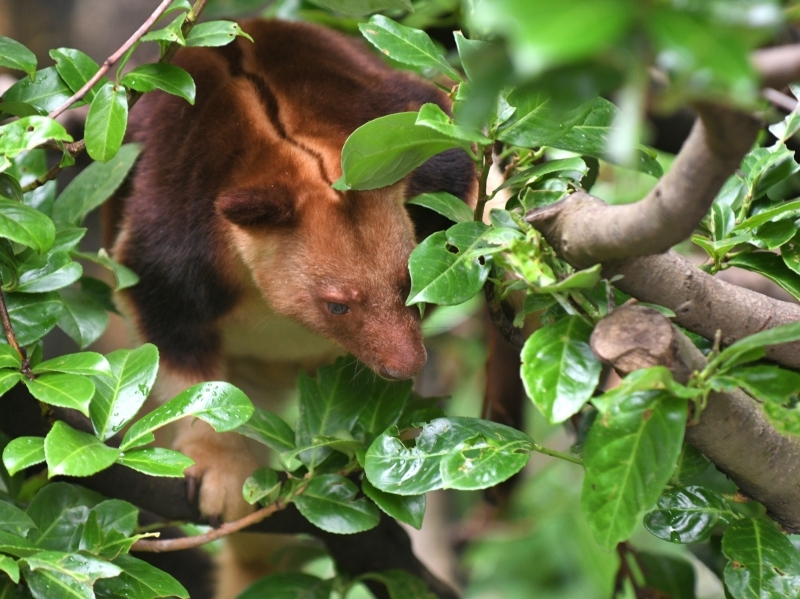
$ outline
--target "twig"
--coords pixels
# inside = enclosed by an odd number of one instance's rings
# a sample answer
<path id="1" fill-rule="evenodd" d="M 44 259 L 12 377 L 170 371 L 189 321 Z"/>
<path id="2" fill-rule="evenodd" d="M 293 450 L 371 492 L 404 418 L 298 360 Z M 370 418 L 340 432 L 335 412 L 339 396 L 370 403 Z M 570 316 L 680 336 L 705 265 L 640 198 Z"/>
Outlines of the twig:
<path id="1" fill-rule="evenodd" d="M 179 538 L 158 540 L 140 539 L 133 544 L 131 551 L 160 553 L 194 548 L 237 532 L 263 520 L 285 507 L 282 501 L 278 501 L 235 521 L 226 523 L 203 534 Z"/>
<path id="2" fill-rule="evenodd" d="M 147 33 L 150 28 L 166 10 L 173 0 L 163 0 L 150 16 L 136 31 L 116 52 L 106 59 L 97 72 L 74 94 L 61 105 L 51 112 L 48 116 L 55 119 L 76 102 L 82 100 L 86 94 L 125 53 L 143 36 Z"/>
<path id="3" fill-rule="evenodd" d="M 791 112 L 795 110 L 798 104 L 797 100 L 775 89 L 767 87 L 762 90 L 762 97 L 769 101 L 774 105 L 780 108 Z"/>
<path id="4" fill-rule="evenodd" d="M 3 293 L 0 290 L 0 316 L 7 340 L 10 346 L 16 351 L 20 358 L 21 362 L 21 372 L 30 380 L 34 380 L 34 376 L 31 370 L 28 358 L 24 349 L 19 346 L 13 329 Z M 0 286 L 2 282 L 0 279 Z"/>
<path id="5" fill-rule="evenodd" d="M 564 460 L 578 465 L 584 465 L 581 459 L 577 457 L 545 447 L 534 442 L 534 450 L 539 453 Z"/>
<path id="6" fill-rule="evenodd" d="M 483 166 L 479 174 L 479 181 L 478 198 L 474 216 L 474 220 L 478 222 L 483 222 L 484 207 L 488 200 L 487 193 L 487 183 L 488 177 L 493 161 L 492 152 L 493 154 L 493 146 L 490 144 L 484 147 L 483 156 Z"/>

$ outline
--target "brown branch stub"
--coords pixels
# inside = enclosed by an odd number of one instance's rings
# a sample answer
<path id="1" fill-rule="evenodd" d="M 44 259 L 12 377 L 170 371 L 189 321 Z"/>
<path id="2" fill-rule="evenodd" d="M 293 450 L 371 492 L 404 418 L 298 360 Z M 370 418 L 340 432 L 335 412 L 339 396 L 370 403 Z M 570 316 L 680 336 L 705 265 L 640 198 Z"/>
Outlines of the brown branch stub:
<path id="1" fill-rule="evenodd" d="M 746 495 L 764 504 L 773 518 L 790 531 L 800 531 L 800 440 L 782 437 L 767 420 L 758 403 L 739 390 L 728 393 L 711 393 L 697 424 L 687 427 L 686 440 L 698 449 L 735 482 Z M 624 374 L 636 368 L 660 365 L 669 367 L 678 382 L 686 382 L 690 374 L 705 367 L 706 360 L 699 350 L 663 316 L 654 310 L 640 306 L 624 306 L 614 311 L 596 327 L 592 339 L 592 347 L 600 348 L 600 357 Z"/>

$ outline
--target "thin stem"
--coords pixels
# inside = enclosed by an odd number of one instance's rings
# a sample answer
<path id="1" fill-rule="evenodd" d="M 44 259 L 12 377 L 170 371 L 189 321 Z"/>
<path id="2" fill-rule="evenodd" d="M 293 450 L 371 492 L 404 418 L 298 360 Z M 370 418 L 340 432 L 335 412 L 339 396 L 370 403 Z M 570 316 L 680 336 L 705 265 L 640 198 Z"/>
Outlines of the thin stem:
<path id="1" fill-rule="evenodd" d="M 144 539 L 137 540 L 131 548 L 132 551 L 149 552 L 157 553 L 190 549 L 232 534 L 263 520 L 287 506 L 281 501 L 277 501 L 238 520 L 224 524 L 203 534 L 173 539 L 154 540 Z"/>
<path id="2" fill-rule="evenodd" d="M 602 316 L 595 306 L 590 302 L 582 292 L 578 291 L 573 291 L 569 295 L 588 316 L 596 323 L 602 318 Z"/>
<path id="3" fill-rule="evenodd" d="M 474 216 L 474 220 L 478 222 L 483 222 L 483 217 L 485 205 L 488 200 L 487 191 L 487 181 L 490 170 L 493 163 L 492 154 L 492 145 L 490 144 L 483 148 L 483 166 L 479 174 L 479 180 L 478 199 Z"/>
<path id="4" fill-rule="evenodd" d="M 579 465 L 584 465 L 581 459 L 577 457 L 551 449 L 545 447 L 541 445 L 534 443 L 533 447 L 535 451 L 553 457 L 557 458 Z"/>
<path id="5" fill-rule="evenodd" d="M 20 358 L 21 364 L 21 372 L 30 380 L 34 380 L 34 376 L 31 370 L 29 361 L 26 352 L 19 346 L 11 323 L 10 318 L 5 300 L 4 294 L 0 290 L 0 317 L 7 340 L 10 346 L 16 351 Z M 2 282 L 0 279 L 0 286 Z"/>
<path id="6" fill-rule="evenodd" d="M 132 46 L 143 36 L 147 33 L 150 28 L 166 10 L 172 2 L 172 0 L 163 0 L 156 9 L 140 27 L 116 52 L 106 59 L 97 72 L 72 96 L 48 115 L 51 118 L 56 118 L 60 115 L 75 103 L 83 99 L 86 94 L 125 53 Z"/>

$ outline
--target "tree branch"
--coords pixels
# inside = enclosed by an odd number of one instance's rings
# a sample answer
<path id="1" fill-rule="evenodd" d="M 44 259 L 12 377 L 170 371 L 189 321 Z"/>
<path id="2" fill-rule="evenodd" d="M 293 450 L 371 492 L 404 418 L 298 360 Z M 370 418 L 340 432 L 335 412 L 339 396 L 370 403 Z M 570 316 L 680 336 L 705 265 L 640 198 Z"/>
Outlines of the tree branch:
<path id="1" fill-rule="evenodd" d="M 22 373 L 30 380 L 34 380 L 34 376 L 31 370 L 29 361 L 25 350 L 19 346 L 12 325 L 5 300 L 4 294 L 0 290 L 0 318 L 8 344 L 16 351 L 20 359 Z M 0 287 L 2 284 L 2 280 L 0 280 Z"/>
<path id="2" fill-rule="evenodd" d="M 762 82 L 765 87 L 782 88 L 791 83 L 800 80 L 800 44 L 794 44 L 762 49 L 754 52 L 751 57 L 751 62 L 756 70 L 760 74 Z"/>
<path id="3" fill-rule="evenodd" d="M 685 438 L 734 481 L 745 494 L 765 505 L 771 516 L 790 532 L 800 532 L 800 440 L 781 436 L 767 420 L 757 402 L 738 390 L 730 393 L 712 393 L 698 423 L 687 426 Z M 598 323 L 591 338 L 592 349 L 604 361 L 625 375 L 638 368 L 662 365 L 670 369 L 678 382 L 685 383 L 692 372 L 702 370 L 706 364 L 705 356 L 663 316 L 654 310 L 642 306 L 628 305 L 619 308 Z"/>

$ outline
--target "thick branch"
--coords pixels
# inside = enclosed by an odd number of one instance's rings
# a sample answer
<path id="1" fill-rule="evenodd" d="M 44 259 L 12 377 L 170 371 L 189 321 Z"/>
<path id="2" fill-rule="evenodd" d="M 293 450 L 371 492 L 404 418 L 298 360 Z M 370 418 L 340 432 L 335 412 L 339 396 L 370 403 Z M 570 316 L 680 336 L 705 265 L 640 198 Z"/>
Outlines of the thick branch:
<path id="1" fill-rule="evenodd" d="M 767 420 L 758 404 L 742 391 L 727 393 L 712 393 L 698 423 L 686 427 L 686 440 L 698 449 L 734 481 L 745 494 L 765 505 L 774 519 L 791 532 L 800 532 L 800 441 L 781 436 Z M 706 360 L 699 350 L 664 317 L 654 310 L 636 305 L 618 308 L 598 324 L 592 336 L 592 348 L 599 357 L 625 375 L 638 368 L 660 365 L 668 367 L 679 382 L 685 383 L 692 372 L 705 368 Z"/>
<path id="2" fill-rule="evenodd" d="M 760 76 L 765 87 L 781 88 L 793 82 L 800 80 L 800 44 L 794 44 L 758 50 L 752 54 L 751 61 Z"/>
<path id="3" fill-rule="evenodd" d="M 423 579 L 435 595 L 441 599 L 457 599 L 459 595 L 445 583 L 436 578 L 415 556 L 407 533 L 391 518 L 383 516 L 377 528 L 357 535 L 337 535 L 320 530 L 305 519 L 294 506 L 290 506 L 245 529 L 249 532 L 260 532 L 280 534 L 309 534 L 321 540 L 327 547 L 332 557 L 342 571 L 354 576 L 366 573 L 391 569 L 402 569 Z M 74 483 L 91 489 L 111 498 L 123 499 L 168 521 L 182 521 L 204 523 L 196 502 L 188 499 L 186 479 L 151 477 L 122 466 L 116 465 L 90 477 L 71 479 Z M 45 436 L 50 428 L 50 421 L 43 416 L 39 405 L 24 386 L 19 385 L 4 395 L 0 407 L 0 430 L 13 438 L 21 436 Z M 49 414 L 50 419 L 62 419 L 77 429 L 91 431 L 91 425 L 77 411 L 55 408 Z M 380 585 L 367 583 L 379 599 L 388 599 L 385 589 Z"/>

